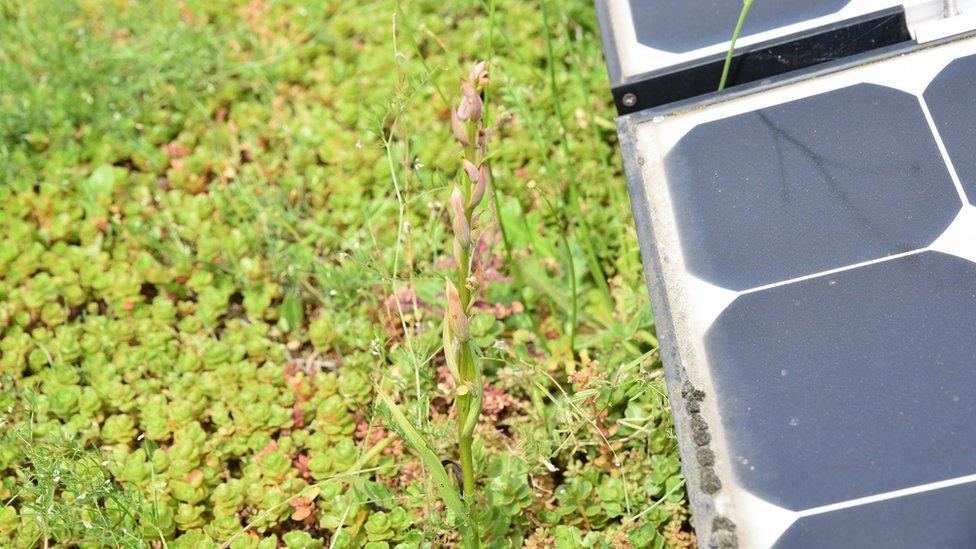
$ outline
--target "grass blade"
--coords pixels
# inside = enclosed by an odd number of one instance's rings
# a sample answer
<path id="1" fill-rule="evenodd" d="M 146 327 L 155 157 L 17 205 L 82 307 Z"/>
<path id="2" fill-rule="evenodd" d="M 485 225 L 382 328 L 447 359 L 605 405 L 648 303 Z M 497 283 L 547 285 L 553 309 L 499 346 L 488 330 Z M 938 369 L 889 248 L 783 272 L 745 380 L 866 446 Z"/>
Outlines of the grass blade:
<path id="1" fill-rule="evenodd" d="M 400 408 L 386 392 L 381 389 L 377 388 L 377 395 L 385 406 L 388 413 L 388 418 L 400 432 L 408 444 L 413 448 L 429 471 L 436 485 L 441 498 L 444 503 L 457 517 L 458 527 L 461 533 L 464 546 L 469 549 L 477 549 L 480 545 L 476 527 L 471 519 L 466 505 L 459 495 L 457 487 L 438 457 L 424 437 L 407 418 Z"/>

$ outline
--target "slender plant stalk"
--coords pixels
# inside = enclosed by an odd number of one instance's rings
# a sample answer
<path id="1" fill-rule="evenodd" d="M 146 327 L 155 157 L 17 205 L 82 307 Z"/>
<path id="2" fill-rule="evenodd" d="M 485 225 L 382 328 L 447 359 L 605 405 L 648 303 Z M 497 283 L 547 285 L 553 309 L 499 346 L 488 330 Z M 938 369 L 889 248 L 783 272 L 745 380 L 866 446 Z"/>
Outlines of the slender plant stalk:
<path id="1" fill-rule="evenodd" d="M 570 210 L 581 232 L 580 239 L 583 249 L 588 269 L 607 307 L 613 310 L 613 300 L 605 275 L 602 270 L 594 245 L 594 241 L 590 227 L 580 205 L 580 197 L 575 177 L 568 177 L 564 198 L 565 206 Z M 547 2 L 543 0 L 540 4 L 544 33 L 547 49 L 547 58 L 549 81 L 556 117 L 562 133 L 561 144 L 567 162 L 572 158 L 570 152 L 568 141 L 569 134 L 563 115 L 555 74 L 555 58 L 548 16 Z"/>
<path id="2" fill-rule="evenodd" d="M 564 226 L 559 234 L 560 245 L 563 250 L 563 254 L 569 280 L 570 290 L 572 297 L 570 307 L 569 332 L 569 350 L 572 355 L 575 351 L 575 342 L 578 325 L 578 294 L 575 265 L 574 260 L 567 236 L 568 227 Z M 555 207 L 549 199 L 545 197 L 544 202 L 547 206 L 551 214 L 558 219 L 558 213 Z"/>
<path id="3" fill-rule="evenodd" d="M 461 85 L 462 100 L 451 112 L 452 132 L 462 147 L 463 154 L 458 182 L 453 188 L 449 202 L 454 242 L 453 246 L 456 266 L 455 280 L 446 282 L 447 304 L 444 321 L 444 346 L 445 358 L 455 382 L 455 404 L 458 415 L 458 439 L 460 467 L 462 475 L 462 493 L 469 498 L 476 490 L 476 482 L 472 448 L 474 427 L 481 412 L 482 389 L 479 359 L 470 340 L 467 315 L 472 301 L 472 289 L 477 283 L 472 271 L 473 252 L 476 240 L 472 235 L 476 209 L 484 199 L 489 184 L 487 144 L 488 140 L 484 116 L 484 105 L 481 95 L 489 80 L 487 62 L 480 62 L 474 66 Z"/>
<path id="4" fill-rule="evenodd" d="M 479 271 L 473 267 L 475 242 L 471 232 L 476 220 L 475 212 L 483 201 L 489 185 L 487 144 L 489 138 L 484 117 L 484 104 L 480 94 L 488 83 L 488 62 L 476 63 L 462 83 L 460 103 L 451 109 L 451 130 L 455 138 L 462 146 L 461 168 L 448 202 L 453 236 L 453 253 L 456 266 L 454 276 L 445 278 L 446 306 L 442 325 L 445 362 L 455 384 L 454 405 L 457 411 L 458 449 L 461 473 L 461 494 L 444 465 L 421 432 L 411 422 L 388 394 L 378 387 L 378 395 L 388 413 L 388 421 L 399 430 L 406 441 L 419 455 L 424 466 L 428 469 L 444 503 L 456 515 L 463 548 L 478 549 L 481 543 L 477 526 L 471 519 L 468 506 L 473 500 L 477 488 L 472 447 L 475 429 L 482 410 L 483 390 L 479 354 L 470 339 L 468 312 L 473 300 L 473 290 L 477 288 Z"/>
<path id="5" fill-rule="evenodd" d="M 538 290 L 548 296 L 554 307 L 564 310 L 570 316 L 569 323 L 570 350 L 575 348 L 575 335 L 577 331 L 577 318 L 573 311 L 578 310 L 578 295 L 576 289 L 576 277 L 572 251 L 569 245 L 567 236 L 568 228 L 568 219 L 556 209 L 550 200 L 545 198 L 544 202 L 550 215 L 561 223 L 558 233 L 560 247 L 570 283 L 569 306 L 564 301 L 553 296 L 550 288 L 536 285 Z M 516 106 L 523 116 L 527 120 L 533 139 L 540 150 L 545 150 L 547 146 L 547 140 L 538 129 L 543 125 L 534 116 L 534 111 L 528 107 L 527 101 L 517 88 L 511 88 L 510 92 Z M 553 174 L 557 172 L 548 155 L 542 155 L 542 161 L 547 173 Z M 532 230 L 526 225 L 526 230 Z"/>
<path id="6" fill-rule="evenodd" d="M 489 185 L 487 144 L 489 137 L 484 118 L 484 105 L 481 94 L 488 82 L 488 62 L 476 63 L 462 83 L 460 104 L 451 109 L 451 131 L 462 147 L 461 168 L 448 202 L 453 236 L 453 253 L 456 266 L 454 276 L 445 278 L 446 304 L 442 326 L 444 359 L 455 385 L 454 403 L 457 413 L 458 450 L 461 474 L 460 496 L 445 467 L 424 437 L 384 391 L 378 390 L 379 397 L 389 411 L 389 420 L 400 430 L 410 446 L 419 454 L 424 465 L 428 468 L 444 503 L 456 514 L 464 548 L 477 549 L 480 543 L 476 524 L 472 521 L 468 509 L 477 489 L 473 453 L 474 432 L 482 410 L 483 388 L 479 354 L 470 337 L 468 314 L 478 282 L 479 270 L 472 265 L 475 258 L 475 241 L 472 229 L 476 220 L 475 212 L 483 201 Z"/>
<path id="7" fill-rule="evenodd" d="M 476 488 L 472 449 L 474 428 L 480 415 L 482 399 L 482 392 L 480 382 L 480 375 L 476 370 L 474 357 L 469 343 L 461 346 L 461 379 L 468 379 L 473 380 L 478 388 L 463 395 L 458 395 L 459 419 L 458 425 L 459 437 L 459 453 L 462 475 L 463 493 L 467 496 L 473 494 Z"/>
<path id="8" fill-rule="evenodd" d="M 529 307 L 529 298 L 527 294 L 527 287 L 520 264 L 515 261 L 513 247 L 501 211 L 501 204 L 500 193 L 494 183 L 490 162 L 487 162 L 489 179 L 488 183 L 493 210 L 495 214 L 506 257 L 506 262 L 510 266 L 515 285 L 524 304 Z M 495 13 L 495 0 L 490 0 L 487 6 L 489 25 L 485 59 L 490 60 L 494 57 Z M 548 352 L 549 348 L 548 341 L 543 334 L 538 320 L 535 315 L 527 315 L 534 333 L 540 346 Z M 483 90 L 484 110 L 483 116 L 486 127 L 491 127 L 490 114 L 490 106 L 491 88 L 490 81 Z"/>
<path id="9" fill-rule="evenodd" d="M 489 176 L 489 185 L 492 190 L 491 196 L 502 241 L 507 263 L 510 267 L 513 278 L 523 303 L 528 308 L 530 301 L 527 292 L 527 284 L 520 264 L 515 260 L 513 248 L 501 211 L 501 202 L 500 193 L 493 183 L 492 176 Z M 549 349 L 548 339 L 543 334 L 538 320 L 535 315 L 527 315 L 538 343 L 547 353 Z"/>
<path id="10" fill-rule="evenodd" d="M 566 305 L 565 300 L 553 298 L 547 287 L 532 283 L 514 260 L 512 249 L 507 237 L 503 218 L 500 214 L 497 219 L 506 247 L 507 260 L 512 264 L 516 279 L 521 272 L 522 280 L 520 287 L 524 299 L 527 286 L 532 286 L 538 291 L 546 295 L 555 308 L 566 310 L 570 317 L 569 336 L 571 350 L 575 347 L 575 334 L 577 330 L 577 320 L 572 311 L 578 309 L 578 297 L 575 287 L 575 268 L 573 264 L 573 256 L 566 237 L 568 222 L 564 215 L 560 215 L 549 203 L 549 209 L 554 218 L 560 220 L 563 226 L 560 231 L 560 247 L 570 279 L 571 293 L 569 297 L 570 305 Z M 542 125 L 533 119 L 533 111 L 528 108 L 526 100 L 516 87 L 509 91 L 526 120 L 534 121 L 529 126 L 533 138 L 540 150 L 547 149 L 547 141 L 537 129 Z M 551 350 L 547 339 L 544 335 L 535 316 L 529 315 L 538 340 L 546 351 Z M 556 174 L 557 172 L 548 155 L 542 155 L 542 161 L 548 174 Z M 518 50 L 505 33 L 500 33 L 499 37 L 510 51 Z M 492 17 L 489 35 L 489 52 L 493 51 L 494 29 L 494 17 Z M 482 5 L 492 14 L 494 13 L 494 0 L 489 4 L 485 0 L 481 0 Z M 497 191 L 494 192 L 495 212 L 499 211 L 500 202 Z M 554 68 L 550 72 L 550 86 L 554 81 Z M 563 138 L 563 148 L 568 156 L 568 148 Z M 588 270 L 592 264 L 587 260 Z M 556 109 L 561 111 L 561 106 L 557 105 Z M 551 46 L 548 51 L 552 51 Z"/>
<path id="11" fill-rule="evenodd" d="M 754 0 L 743 0 L 743 5 L 736 25 L 732 36 L 730 46 L 726 55 L 722 73 L 718 88 L 718 92 L 724 90 L 726 86 L 737 41 L 740 35 L 749 11 L 750 10 Z"/>

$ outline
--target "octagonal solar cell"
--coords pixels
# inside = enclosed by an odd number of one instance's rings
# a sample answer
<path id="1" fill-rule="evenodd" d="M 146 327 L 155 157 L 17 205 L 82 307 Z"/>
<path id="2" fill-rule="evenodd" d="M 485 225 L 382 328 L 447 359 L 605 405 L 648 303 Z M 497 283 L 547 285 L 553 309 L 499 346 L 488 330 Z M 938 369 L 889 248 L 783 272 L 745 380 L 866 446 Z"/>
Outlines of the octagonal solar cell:
<path id="1" fill-rule="evenodd" d="M 774 547 L 781 549 L 840 549 L 855 548 L 914 549 L 925 547 L 952 548 L 976 548 L 976 483 L 967 483 L 832 511 L 798 519 L 778 541 Z"/>
<path id="2" fill-rule="evenodd" d="M 976 156 L 973 149 L 973 144 L 976 140 L 976 111 L 971 102 L 959 99 L 971 96 L 976 86 L 976 56 L 968 56 L 952 62 L 932 81 L 925 92 L 924 97 L 953 164 L 970 201 L 976 206 Z"/>
<path id="3" fill-rule="evenodd" d="M 732 0 L 630 0 L 637 40 L 642 44 L 663 51 L 683 53 L 729 41 L 743 3 Z M 754 3 L 743 29 L 743 36 L 748 36 L 835 13 L 850 3 L 850 0 L 777 0 L 773 1 L 761 0 Z"/>
<path id="4" fill-rule="evenodd" d="M 707 333 L 706 345 L 730 458 L 741 486 L 760 497 L 788 509 L 802 510 L 976 473 L 976 303 L 976 263 L 936 252 L 924 252 L 746 294 L 722 313 Z"/>
<path id="5" fill-rule="evenodd" d="M 962 205 L 917 98 L 895 89 L 869 84 L 860 84 L 700 125 L 684 136 L 665 158 L 665 169 L 687 267 L 695 275 L 721 287 L 743 290 L 925 247 L 933 242 L 953 220 Z"/>

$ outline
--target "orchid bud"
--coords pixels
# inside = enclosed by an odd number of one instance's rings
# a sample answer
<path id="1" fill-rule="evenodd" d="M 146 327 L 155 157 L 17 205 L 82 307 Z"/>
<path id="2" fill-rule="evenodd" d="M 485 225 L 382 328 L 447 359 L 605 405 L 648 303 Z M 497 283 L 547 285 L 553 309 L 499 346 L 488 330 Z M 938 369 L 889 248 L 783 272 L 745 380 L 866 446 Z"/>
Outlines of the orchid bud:
<path id="1" fill-rule="evenodd" d="M 467 342 L 469 338 L 469 329 L 468 320 L 464 311 L 457 288 L 448 278 L 446 281 L 446 288 L 447 306 L 445 316 L 452 332 L 458 343 L 463 344 Z"/>
<path id="2" fill-rule="evenodd" d="M 469 208 L 473 209 L 481 203 L 487 189 L 489 177 L 488 176 L 488 170 L 486 165 L 482 165 L 478 170 L 478 176 L 474 184 L 469 202 Z"/>
<path id="3" fill-rule="evenodd" d="M 471 274 L 465 281 L 465 285 L 469 290 L 473 291 L 477 289 L 479 284 L 479 277 L 475 274 Z M 484 271 L 478 268 L 474 268 L 473 270 L 482 272 Z"/>
<path id="4" fill-rule="evenodd" d="M 465 125 L 461 120 L 458 115 L 457 109 L 451 108 L 451 125 L 452 131 L 456 139 L 460 142 L 462 146 L 468 146 L 470 142 Z"/>
<path id="5" fill-rule="evenodd" d="M 459 119 L 463 121 L 469 120 L 477 122 L 481 120 L 483 112 L 483 102 L 477 90 L 468 82 L 462 82 L 461 89 L 463 96 L 457 110 Z"/>
<path id="6" fill-rule="evenodd" d="M 478 167 L 474 165 L 471 161 L 466 158 L 462 160 L 462 165 L 470 181 L 476 186 L 479 181 L 480 177 L 480 173 Z"/>
<path id="7" fill-rule="evenodd" d="M 455 187 L 450 198 L 450 207 L 452 219 L 452 226 L 455 238 L 461 247 L 466 249 L 470 247 L 471 243 L 471 231 L 469 222 L 467 217 L 463 195 L 459 187 Z"/>
<path id="8" fill-rule="evenodd" d="M 483 89 L 489 81 L 489 76 L 488 71 L 489 65 L 489 61 L 480 61 L 473 66 L 468 76 L 468 81 L 474 85 L 478 90 Z"/>

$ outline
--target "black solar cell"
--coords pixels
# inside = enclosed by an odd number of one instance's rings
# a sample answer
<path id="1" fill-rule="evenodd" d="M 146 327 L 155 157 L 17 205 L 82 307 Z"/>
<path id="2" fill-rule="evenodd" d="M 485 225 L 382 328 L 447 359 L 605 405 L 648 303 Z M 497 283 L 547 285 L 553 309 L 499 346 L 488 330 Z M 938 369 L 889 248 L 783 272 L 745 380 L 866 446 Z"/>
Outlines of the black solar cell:
<path id="1" fill-rule="evenodd" d="M 976 109 L 971 101 L 960 101 L 960 97 L 971 97 L 976 87 L 976 56 L 970 56 L 951 62 L 928 87 L 924 95 L 935 123 L 970 201 L 976 205 L 976 152 L 973 147 L 976 142 Z"/>
<path id="2" fill-rule="evenodd" d="M 877 547 L 887 549 L 950 548 L 971 548 L 976 536 L 976 483 L 968 483 L 800 518 L 783 536 L 775 546 L 779 549 L 840 549 Z"/>
<path id="3" fill-rule="evenodd" d="M 667 178 L 689 271 L 718 286 L 737 291 L 924 247 L 936 239 L 954 218 L 962 204 L 916 98 L 899 90 L 875 85 L 862 84 L 697 126 L 665 158 Z"/>
<path id="4" fill-rule="evenodd" d="M 638 41 L 646 46 L 669 52 L 685 52 L 729 41 L 731 32 L 735 26 L 743 2 L 734 0 L 629 0 Z M 743 37 L 836 13 L 848 4 L 851 0 L 758 0 L 753 5 L 743 30 Z"/>
<path id="5" fill-rule="evenodd" d="M 925 252 L 743 295 L 719 316 L 705 339 L 732 464 L 743 487 L 762 498 L 790 510 L 801 510 L 965 475 L 976 474 L 976 460 L 959 458 L 972 452 L 976 438 L 976 304 L 976 264 L 954 256 Z"/>

